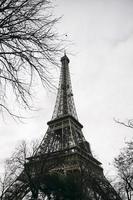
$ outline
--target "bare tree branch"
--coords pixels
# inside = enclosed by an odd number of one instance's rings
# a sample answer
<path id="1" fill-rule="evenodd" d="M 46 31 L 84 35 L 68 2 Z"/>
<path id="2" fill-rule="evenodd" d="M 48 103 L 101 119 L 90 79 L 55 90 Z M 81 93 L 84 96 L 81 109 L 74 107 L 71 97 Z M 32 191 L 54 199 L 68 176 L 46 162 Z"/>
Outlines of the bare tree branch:
<path id="1" fill-rule="evenodd" d="M 8 98 L 6 97 L 7 89 L 10 85 L 12 92 L 16 98 L 17 102 L 30 110 L 29 98 L 31 97 L 31 93 L 33 82 L 33 75 L 37 76 L 45 87 L 51 87 L 52 83 L 50 75 L 49 65 L 57 65 L 56 57 L 62 51 L 61 45 L 61 41 L 58 36 L 55 30 L 55 24 L 60 19 L 52 17 L 51 11 L 52 5 L 50 0 L 2 0 L 0 3 L 0 104 L 1 110 L 4 109 L 11 115 L 13 114 L 8 106 Z M 14 115 L 16 117 L 18 115 Z"/>
<path id="2" fill-rule="evenodd" d="M 133 128 L 133 119 L 130 119 L 125 122 L 118 120 L 120 119 L 115 119 L 114 117 L 114 121 L 119 124 L 123 125 L 129 128 Z"/>
<path id="3" fill-rule="evenodd" d="M 37 140 L 35 141 L 33 141 L 29 144 L 26 143 L 26 141 L 22 141 L 16 148 L 14 152 L 10 158 L 5 161 L 5 166 L 3 175 L 1 175 L 0 180 L 0 199 L 3 200 L 7 199 L 8 192 L 11 195 L 16 195 L 15 191 L 14 191 L 15 189 L 18 194 L 18 197 L 20 192 L 20 195 L 22 191 L 20 190 L 21 191 L 17 190 L 20 189 L 23 185 L 19 179 L 19 178 L 24 171 L 27 179 L 27 185 L 25 189 L 25 191 L 27 187 L 28 189 L 29 187 L 28 192 L 32 190 L 34 194 L 34 188 L 35 186 L 33 181 L 31 177 L 31 172 L 30 174 L 29 170 L 26 170 L 25 165 L 27 161 L 27 157 L 32 156 L 33 156 L 39 144 L 39 141 Z M 14 199 L 12 196 L 11 199 Z M 23 192 L 25 192 L 24 190 Z M 29 197 L 28 199 L 30 199 Z"/>
<path id="4" fill-rule="evenodd" d="M 114 163 L 117 170 L 117 183 L 116 181 L 117 188 L 120 192 L 123 197 L 124 200 L 132 200 L 133 196 L 133 142 L 131 141 L 126 143 L 126 147 L 122 149 L 118 157 L 116 159 L 115 157 Z"/>

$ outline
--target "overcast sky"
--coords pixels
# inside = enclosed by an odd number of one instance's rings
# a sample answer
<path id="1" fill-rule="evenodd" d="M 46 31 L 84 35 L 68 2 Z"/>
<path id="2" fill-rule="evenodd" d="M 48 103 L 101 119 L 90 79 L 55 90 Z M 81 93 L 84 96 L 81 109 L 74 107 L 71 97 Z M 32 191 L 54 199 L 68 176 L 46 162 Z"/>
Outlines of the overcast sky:
<path id="1" fill-rule="evenodd" d="M 115 156 L 117 156 L 120 150 L 124 145 L 125 141 L 132 139 L 133 135 L 133 129 L 127 128 L 118 124 L 113 121 L 113 118 L 124 120 L 133 118 L 133 35 L 133 0 L 55 0 L 54 3 L 56 4 L 55 13 L 56 16 L 63 16 L 57 26 L 59 34 L 68 34 L 67 38 L 74 44 L 66 48 L 67 53 L 70 60 L 70 67 L 73 91 L 79 120 L 84 125 L 83 132 L 86 138 L 90 143 L 93 151 L 97 158 L 101 161 L 106 172 L 111 173 L 112 168 L 111 164 Z M 29 140 L 35 138 L 41 138 L 45 133 L 47 129 L 46 123 L 51 119 L 56 96 L 55 92 L 51 93 L 51 92 L 40 87 L 36 95 L 36 105 L 39 110 L 36 112 L 27 114 L 28 118 L 23 124 L 14 122 L 10 117 L 6 117 L 4 121 L 1 118 L 0 129 L 0 159 L 1 163 L 5 158 L 9 156 L 18 142 L 23 139 Z"/>

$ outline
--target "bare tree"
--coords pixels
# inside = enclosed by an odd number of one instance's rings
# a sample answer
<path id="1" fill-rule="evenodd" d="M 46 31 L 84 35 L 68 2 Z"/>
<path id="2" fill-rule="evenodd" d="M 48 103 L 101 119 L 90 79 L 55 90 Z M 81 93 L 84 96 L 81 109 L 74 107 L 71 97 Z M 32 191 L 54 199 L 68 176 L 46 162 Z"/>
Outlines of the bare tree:
<path id="1" fill-rule="evenodd" d="M 4 171 L 1 176 L 0 179 L 0 200 L 3 200 L 4 198 L 5 192 L 10 186 L 11 188 L 11 186 L 14 182 L 13 175 L 13 171 L 11 171 L 9 170 L 7 165 L 5 165 L 5 167 Z"/>
<path id="2" fill-rule="evenodd" d="M 121 152 L 117 158 L 115 158 L 115 166 L 117 170 L 118 174 L 117 173 L 118 180 L 116 184 L 117 189 L 123 198 L 124 199 L 128 200 L 132 200 L 133 196 L 133 142 L 131 141 L 132 142 L 128 142 L 127 145 Z"/>
<path id="3" fill-rule="evenodd" d="M 16 200 L 20 199 L 29 200 L 38 200 L 36 199 L 45 200 L 56 200 L 67 199 L 78 200 L 85 199 L 83 200 L 92 199 L 99 200 L 107 198 L 108 199 L 112 199 L 112 195 L 116 199 L 120 199 L 119 197 L 104 176 L 101 176 L 92 172 L 88 165 L 86 165 L 86 170 L 85 172 L 81 165 L 81 170 L 76 169 L 75 174 L 73 171 L 57 170 L 53 171 L 51 170 L 56 168 L 59 164 L 59 160 L 55 160 L 51 162 L 49 159 L 49 154 L 45 155 L 37 154 L 38 146 L 39 142 L 33 142 L 29 149 L 27 144 L 24 140 L 15 150 L 11 158 L 6 161 L 6 169 L 3 175 L 0 180 L 0 200 Z M 47 163 L 49 160 L 49 164 Z"/>
<path id="4" fill-rule="evenodd" d="M 26 196 L 26 192 L 28 194 L 27 199 L 29 199 L 29 197 L 33 196 L 35 189 L 34 182 L 32 181 L 30 172 L 28 170 L 26 171 L 25 165 L 27 161 L 27 157 L 32 156 L 33 156 L 38 146 L 38 141 L 34 141 L 29 145 L 24 141 L 22 141 L 17 147 L 11 157 L 5 161 L 5 164 L 4 171 L 0 178 L 0 199 L 2 200 L 9 199 L 16 199 L 20 197 L 22 195 Z M 25 182 L 24 184 L 20 179 L 21 174 L 25 171 L 27 180 L 26 184 Z M 31 192 L 31 194 L 28 193 Z M 22 191 L 23 188 L 23 193 Z M 14 196 L 15 194 L 15 198 Z"/>
<path id="5" fill-rule="evenodd" d="M 48 63 L 57 64 L 55 56 L 56 57 L 61 50 L 61 41 L 58 36 L 55 30 L 55 24 L 58 20 L 57 18 L 53 18 L 51 9 L 52 5 L 50 0 L 1 0 L 0 3 L 0 110 L 6 110 L 9 114 L 13 114 L 8 103 L 8 96 L 11 90 L 14 95 L 14 99 L 21 105 L 25 107 L 30 108 L 29 99 L 31 95 L 31 87 L 33 83 L 34 79 L 34 75 L 39 78 L 44 86 L 50 86 L 51 82 L 50 77 Z"/>

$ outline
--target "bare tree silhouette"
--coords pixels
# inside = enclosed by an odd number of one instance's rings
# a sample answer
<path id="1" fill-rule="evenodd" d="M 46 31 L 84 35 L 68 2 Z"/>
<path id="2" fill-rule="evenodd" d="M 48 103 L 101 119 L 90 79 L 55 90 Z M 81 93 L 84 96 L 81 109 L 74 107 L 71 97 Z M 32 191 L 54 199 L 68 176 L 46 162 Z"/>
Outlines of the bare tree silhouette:
<path id="1" fill-rule="evenodd" d="M 117 170 L 117 175 L 116 188 L 117 190 L 120 194 L 122 198 L 122 199 L 127 200 L 131 200 L 133 197 L 133 141 L 131 141 L 126 143 L 126 147 L 122 149 L 118 157 L 116 158 L 115 159 L 115 166 Z"/>
<path id="2" fill-rule="evenodd" d="M 61 41 L 58 36 L 55 30 L 55 23 L 60 19 L 53 17 L 51 12 L 52 5 L 50 0 L 1 0 L 0 3 L 0 111 L 5 110 L 13 116 L 15 116 L 10 109 L 7 102 L 8 98 L 8 89 L 12 90 L 15 99 L 22 107 L 30 108 L 29 99 L 31 95 L 31 87 L 33 83 L 33 77 L 34 75 L 38 76 L 44 86 L 50 86 L 51 83 L 48 65 L 50 63 L 57 64 L 56 60 L 56 56 L 60 53 L 61 49 Z"/>
<path id="3" fill-rule="evenodd" d="M 5 163 L 4 170 L 0 177 L 0 200 L 11 199 L 19 199 L 19 198 L 27 193 L 28 199 L 32 196 L 34 196 L 35 191 L 36 193 L 36 187 L 33 180 L 32 181 L 31 175 L 28 168 L 27 170 L 25 167 L 25 165 L 27 161 L 27 157 L 29 156 L 33 156 L 38 146 L 38 142 L 40 141 L 34 140 L 29 144 L 25 141 L 20 141 L 22 142 L 18 145 L 9 159 L 5 160 Z M 20 174 L 22 174 L 25 169 L 25 175 L 27 181 L 26 183 L 20 182 L 18 178 L 21 176 L 25 176 Z M 25 190 L 22 193 L 21 189 Z M 31 191 L 33 194 L 29 193 Z"/>

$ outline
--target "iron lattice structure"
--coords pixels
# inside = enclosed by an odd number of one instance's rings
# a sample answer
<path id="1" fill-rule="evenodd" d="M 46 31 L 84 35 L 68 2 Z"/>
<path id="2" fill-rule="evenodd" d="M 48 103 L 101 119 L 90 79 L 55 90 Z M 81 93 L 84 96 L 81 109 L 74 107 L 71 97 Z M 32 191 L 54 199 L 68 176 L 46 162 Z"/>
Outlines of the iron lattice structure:
<path id="1" fill-rule="evenodd" d="M 67 198 L 65 199 L 86 200 L 121 200 L 119 196 L 114 189 L 110 184 L 105 177 L 103 173 L 103 169 L 100 162 L 93 156 L 90 148 L 90 144 L 86 141 L 82 131 L 83 126 L 81 124 L 78 119 L 74 103 L 71 83 L 69 69 L 69 59 L 65 54 L 61 59 L 62 66 L 57 97 L 55 106 L 52 118 L 52 120 L 48 122 L 48 129 L 38 149 L 33 157 L 28 158 L 28 160 L 23 171 L 18 178 L 11 188 L 7 189 L 4 200 L 20 200 L 26 198 L 27 193 L 31 191 L 32 195 L 32 199 L 50 199 L 52 200 L 54 192 L 52 193 L 48 192 L 47 184 L 48 176 L 52 176 L 53 174 L 64 175 L 65 177 L 72 176 L 80 186 L 81 193 L 77 196 L 72 198 Z M 60 200 L 64 199 L 59 193 L 56 199 Z M 44 197 L 39 197 L 39 192 L 43 193 Z"/>
<path id="2" fill-rule="evenodd" d="M 77 121 L 78 119 L 77 114 L 74 102 L 72 89 L 70 75 L 69 69 L 68 65 L 69 61 L 68 57 L 65 54 L 65 56 L 61 58 L 62 65 L 61 70 L 59 84 L 57 96 L 56 102 L 52 118 L 52 120 L 56 119 L 69 114 L 69 115 L 73 116 Z"/>

